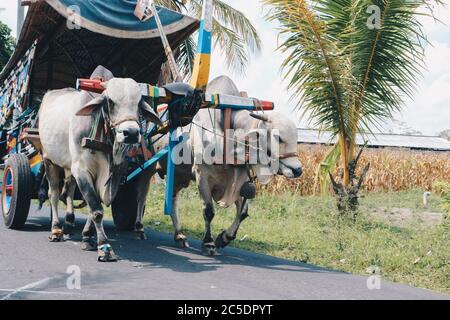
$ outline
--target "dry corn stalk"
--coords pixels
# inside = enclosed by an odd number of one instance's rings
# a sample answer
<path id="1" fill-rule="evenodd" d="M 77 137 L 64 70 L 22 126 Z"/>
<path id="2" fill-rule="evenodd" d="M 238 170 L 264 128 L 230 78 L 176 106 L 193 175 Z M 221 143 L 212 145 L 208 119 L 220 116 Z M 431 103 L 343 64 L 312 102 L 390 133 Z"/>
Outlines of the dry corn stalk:
<path id="1" fill-rule="evenodd" d="M 450 182 L 450 153 L 446 152 L 418 151 L 413 151 L 406 149 L 386 149 L 366 149 L 363 153 L 360 162 L 360 168 L 364 168 L 369 161 L 372 164 L 367 174 L 363 189 L 370 192 L 374 191 L 378 192 L 383 191 L 385 192 L 407 190 L 413 188 L 419 188 L 426 191 L 431 191 L 434 181 L 446 181 Z M 289 181 L 282 177 L 275 178 L 269 185 L 264 188 L 272 192 L 283 192 L 287 191 L 296 193 L 302 195 L 314 195 L 315 177 L 317 167 L 320 163 L 329 149 L 329 146 L 306 145 L 299 145 L 299 157 L 303 167 L 303 174 L 301 178 Z M 320 185 L 315 187 L 319 189 Z"/>

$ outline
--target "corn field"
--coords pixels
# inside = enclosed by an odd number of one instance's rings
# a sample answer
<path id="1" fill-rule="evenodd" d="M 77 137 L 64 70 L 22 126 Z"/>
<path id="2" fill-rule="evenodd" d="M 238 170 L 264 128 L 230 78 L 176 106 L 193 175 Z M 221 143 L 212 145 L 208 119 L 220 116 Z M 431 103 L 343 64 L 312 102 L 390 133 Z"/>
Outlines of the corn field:
<path id="1" fill-rule="evenodd" d="M 437 181 L 443 181 L 450 182 L 450 152 L 414 151 L 405 149 L 366 149 L 363 153 L 359 165 L 360 170 L 368 162 L 372 163 L 366 178 L 364 186 L 365 191 L 387 192 L 405 190 L 413 188 L 419 188 L 425 191 L 431 191 L 433 183 Z M 287 191 L 297 193 L 301 195 L 311 195 L 319 191 L 320 186 L 316 186 L 314 191 L 315 183 L 316 169 L 330 147 L 314 145 L 301 145 L 299 148 L 299 154 L 300 160 L 303 166 L 303 174 L 301 178 L 289 181 L 283 177 L 278 177 L 265 187 L 268 191 L 277 192 Z M 338 168 L 334 171 L 335 176 L 339 176 L 340 169 Z"/>

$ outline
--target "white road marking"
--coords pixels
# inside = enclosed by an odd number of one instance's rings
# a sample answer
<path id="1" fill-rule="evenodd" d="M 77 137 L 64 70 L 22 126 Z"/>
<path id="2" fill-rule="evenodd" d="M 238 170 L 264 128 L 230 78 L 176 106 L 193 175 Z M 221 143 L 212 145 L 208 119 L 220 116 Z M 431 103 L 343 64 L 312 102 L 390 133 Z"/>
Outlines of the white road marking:
<path id="1" fill-rule="evenodd" d="M 21 292 L 29 293 L 48 294 L 53 294 L 68 295 L 72 295 L 75 293 L 65 292 L 47 291 L 29 290 L 21 290 L 18 292 L 17 289 L 0 289 L 0 292 L 13 292 L 17 293 Z M 2 298 L 2 300 L 5 300 L 5 298 Z"/>
<path id="2" fill-rule="evenodd" d="M 0 291 L 6 291 L 11 292 L 1 299 L 2 300 L 7 300 L 11 298 L 14 295 L 21 292 L 31 292 L 33 288 L 49 283 L 49 281 L 55 278 L 48 277 L 38 281 L 31 283 L 19 288 L 10 290 L 6 289 L 0 289 Z M 49 292 L 43 291 L 36 291 L 35 292 L 43 293 L 47 293 Z M 67 293 L 62 293 L 65 294 L 69 294 Z"/>

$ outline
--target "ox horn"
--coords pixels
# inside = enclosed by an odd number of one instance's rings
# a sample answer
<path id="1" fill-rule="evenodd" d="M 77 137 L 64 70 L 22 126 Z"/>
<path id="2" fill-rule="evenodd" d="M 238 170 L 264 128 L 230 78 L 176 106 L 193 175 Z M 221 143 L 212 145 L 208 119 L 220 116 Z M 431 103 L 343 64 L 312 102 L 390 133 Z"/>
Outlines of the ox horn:
<path id="1" fill-rule="evenodd" d="M 269 122 L 269 118 L 268 115 L 264 114 L 262 114 L 252 113 L 254 112 L 250 113 L 250 116 L 254 118 L 265 122 Z"/>

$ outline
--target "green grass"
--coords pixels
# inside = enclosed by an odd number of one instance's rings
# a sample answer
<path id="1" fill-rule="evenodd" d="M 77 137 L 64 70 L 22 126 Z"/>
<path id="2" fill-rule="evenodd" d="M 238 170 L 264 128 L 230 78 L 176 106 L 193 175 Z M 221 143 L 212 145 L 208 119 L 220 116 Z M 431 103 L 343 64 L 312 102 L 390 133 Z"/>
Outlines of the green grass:
<path id="1" fill-rule="evenodd" d="M 361 199 L 360 213 L 355 221 L 338 216 L 332 198 L 304 197 L 288 194 L 275 195 L 262 192 L 250 204 L 250 218 L 244 221 L 232 246 L 257 252 L 359 274 L 366 274 L 366 269 L 374 265 L 378 266 L 384 279 L 430 289 L 450 294 L 450 219 L 442 211 L 439 197 L 431 196 L 428 208 L 423 208 L 421 191 L 413 190 L 406 192 L 369 194 Z M 199 197 L 195 187 L 183 191 L 180 201 L 180 211 L 183 227 L 189 238 L 202 238 L 204 225 Z M 162 185 L 153 185 L 149 193 L 145 221 L 146 226 L 158 231 L 173 232 L 170 218 L 162 214 L 164 192 Z M 216 235 L 231 224 L 235 213 L 234 208 L 225 209 L 216 207 L 216 216 L 213 222 L 213 230 Z M 427 218 L 439 216 L 440 211 L 444 217 L 441 221 Z"/>

